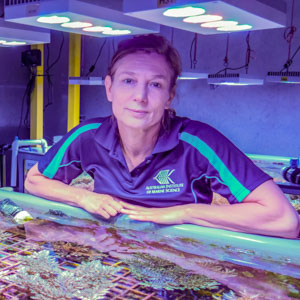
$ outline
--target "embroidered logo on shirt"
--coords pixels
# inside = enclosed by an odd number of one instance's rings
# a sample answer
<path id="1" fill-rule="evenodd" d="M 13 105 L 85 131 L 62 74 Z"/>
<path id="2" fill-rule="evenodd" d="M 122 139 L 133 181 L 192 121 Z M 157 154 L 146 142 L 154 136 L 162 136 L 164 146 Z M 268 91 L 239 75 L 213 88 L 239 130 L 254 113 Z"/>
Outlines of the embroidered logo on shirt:
<path id="1" fill-rule="evenodd" d="M 170 178 L 170 175 L 176 170 L 174 169 L 170 171 L 168 170 L 163 170 L 159 171 L 159 173 L 153 178 L 160 184 L 168 184 L 173 183 L 174 185 L 174 181 Z"/>
<path id="2" fill-rule="evenodd" d="M 175 170 L 175 169 L 171 170 L 167 169 L 168 170 L 160 170 L 154 178 L 153 176 L 153 180 L 156 180 L 158 183 L 158 185 L 146 185 L 145 190 L 146 194 L 158 194 L 173 193 L 177 193 L 181 192 L 183 187 L 184 187 L 184 183 L 175 183 L 170 177 Z"/>

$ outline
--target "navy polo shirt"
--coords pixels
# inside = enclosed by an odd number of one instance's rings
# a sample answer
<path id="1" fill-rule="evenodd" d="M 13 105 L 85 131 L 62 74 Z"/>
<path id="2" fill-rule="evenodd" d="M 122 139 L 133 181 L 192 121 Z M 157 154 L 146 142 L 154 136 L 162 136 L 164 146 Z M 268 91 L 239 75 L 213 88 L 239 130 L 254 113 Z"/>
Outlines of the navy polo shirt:
<path id="1" fill-rule="evenodd" d="M 85 171 L 94 178 L 94 192 L 111 195 L 119 197 L 130 203 L 151 207 L 164 207 L 192 203 L 211 203 L 213 191 L 228 199 L 230 203 L 239 203 L 252 191 L 261 184 L 272 178 L 260 169 L 222 134 L 210 126 L 204 123 L 177 116 L 171 119 L 170 131 L 161 130 L 156 144 L 152 154 L 133 170 L 129 172 L 120 143 L 117 122 L 112 117 L 97 118 L 86 121 L 74 128 L 49 150 L 38 164 L 39 171 L 46 176 L 68 184 L 75 178 Z"/>

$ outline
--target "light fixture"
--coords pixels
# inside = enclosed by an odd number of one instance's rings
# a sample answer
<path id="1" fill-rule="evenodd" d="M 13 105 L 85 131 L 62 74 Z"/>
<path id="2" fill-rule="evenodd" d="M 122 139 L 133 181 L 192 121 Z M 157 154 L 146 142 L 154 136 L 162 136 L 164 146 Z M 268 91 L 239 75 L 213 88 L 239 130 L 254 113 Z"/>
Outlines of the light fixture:
<path id="1" fill-rule="evenodd" d="M 92 32 L 101 32 L 109 30 L 113 30 L 112 29 L 111 27 L 97 26 L 93 26 L 91 27 L 87 27 L 83 28 L 83 31 Z"/>
<path id="2" fill-rule="evenodd" d="M 69 22 L 63 23 L 59 26 L 61 26 L 65 28 L 71 28 L 76 29 L 88 27 L 90 27 L 94 24 L 87 22 L 83 22 L 77 21 L 75 22 Z"/>
<path id="3" fill-rule="evenodd" d="M 211 28 L 228 27 L 232 27 L 237 25 L 239 23 L 236 21 L 230 21 L 232 20 L 228 21 L 222 20 L 223 21 L 218 21 L 203 23 L 202 22 L 201 27 L 207 28 Z"/>
<path id="4" fill-rule="evenodd" d="M 238 25 L 230 26 L 218 27 L 217 29 L 218 31 L 229 32 L 238 31 L 247 30 L 251 30 L 253 26 L 245 24 L 243 25 Z"/>
<path id="5" fill-rule="evenodd" d="M 266 78 L 266 82 L 278 83 L 295 84 L 300 84 L 300 71 L 290 71 L 290 68 L 293 63 L 294 58 L 300 50 L 300 45 L 292 55 L 291 49 L 292 51 L 292 41 L 295 33 L 297 29 L 294 25 L 293 23 L 294 17 L 294 10 L 295 0 L 293 0 L 292 4 L 291 15 L 291 21 L 290 25 L 284 35 L 285 40 L 288 42 L 288 56 L 286 61 L 282 69 L 278 72 L 268 72 Z"/>
<path id="6" fill-rule="evenodd" d="M 183 71 L 179 77 L 176 79 L 181 80 L 191 80 L 206 79 L 208 78 L 208 74 L 206 73 L 202 73 L 191 71 L 186 71 L 188 72 Z"/>
<path id="7" fill-rule="evenodd" d="M 109 35 L 140 34 L 159 32 L 159 25 L 154 23 L 124 15 L 123 12 L 100 6 L 96 1 L 90 4 L 90 1 L 68 0 L 41 0 L 37 1 L 32 1 L 25 3 L 22 1 L 5 1 L 5 18 L 7 21 L 34 26 L 63 31 L 100 37 L 105 37 Z M 102 27 L 105 27 L 105 30 L 98 30 Z M 91 28 L 89 31 L 87 28 Z"/>
<path id="8" fill-rule="evenodd" d="M 264 78 L 258 78 L 247 74 L 235 73 L 229 73 L 225 74 L 209 74 L 208 77 L 208 84 L 217 85 L 237 86 L 256 85 L 263 85 L 264 80 L 262 79 Z"/>
<path id="9" fill-rule="evenodd" d="M 129 30 L 104 30 L 103 33 L 105 35 L 126 35 L 131 34 L 131 31 Z"/>
<path id="10" fill-rule="evenodd" d="M 35 44 L 50 43 L 50 30 L 41 29 L 29 26 L 26 26 L 18 24 L 13 24 L 4 20 L 4 19 L 0 18 L 0 47 L 18 46 Z"/>
<path id="11" fill-rule="evenodd" d="M 288 72 L 268 72 L 268 74 L 266 77 L 266 82 L 275 83 L 297 84 L 300 84 L 300 72 L 295 71 L 292 71 Z"/>
<path id="12" fill-rule="evenodd" d="M 182 22 L 193 23 L 193 24 L 202 23 L 215 21 L 219 21 L 223 19 L 223 17 L 218 15 L 202 15 L 198 16 L 194 16 L 188 17 L 182 20 L 184 21 Z"/>
<path id="13" fill-rule="evenodd" d="M 26 45 L 27 43 L 23 41 L 3 41 L 0 43 L 4 46 L 15 46 Z"/>
<path id="14" fill-rule="evenodd" d="M 59 24 L 68 22 L 71 20 L 67 17 L 61 16 L 61 17 L 54 15 L 55 16 L 51 16 L 41 17 L 37 18 L 37 22 L 43 23 L 54 24 Z"/>
<path id="15" fill-rule="evenodd" d="M 151 21 L 160 24 L 202 34 L 219 34 L 225 31 L 258 30 L 276 28 L 283 28 L 286 24 L 286 3 L 282 0 L 226 0 L 185 0 L 167 1 L 149 0 L 145 1 L 137 0 L 123 0 L 123 9 L 125 14 L 138 18 Z M 207 27 L 199 26 L 198 22 L 194 22 L 192 18 L 208 18 L 212 15 L 219 15 L 223 21 L 235 21 L 238 27 L 222 27 L 222 30 L 217 27 Z"/>
<path id="16" fill-rule="evenodd" d="M 248 71 L 251 57 L 250 36 L 250 30 L 246 37 L 247 48 L 246 51 L 246 62 L 243 66 L 233 68 L 229 66 L 229 61 L 228 57 L 229 49 L 229 39 L 231 35 L 227 34 L 227 38 L 225 56 L 223 60 L 225 68 L 219 71 L 214 74 L 208 74 L 208 84 L 215 85 L 239 86 L 254 85 L 263 85 L 264 81 L 262 77 L 259 77 L 248 74 Z M 227 71 L 240 70 L 244 68 L 246 73 L 230 73 Z"/>
<path id="17" fill-rule="evenodd" d="M 163 16 L 164 15 L 168 17 L 184 17 L 197 16 L 205 13 L 205 9 L 198 7 L 184 6 L 186 7 L 177 7 L 168 9 L 163 12 Z"/>

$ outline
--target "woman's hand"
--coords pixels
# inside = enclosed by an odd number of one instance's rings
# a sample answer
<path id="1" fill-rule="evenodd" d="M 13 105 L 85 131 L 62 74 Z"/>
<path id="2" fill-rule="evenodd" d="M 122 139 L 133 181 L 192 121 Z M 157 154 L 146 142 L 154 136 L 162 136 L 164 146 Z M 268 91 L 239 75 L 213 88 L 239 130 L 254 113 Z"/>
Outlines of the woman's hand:
<path id="1" fill-rule="evenodd" d="M 90 213 L 94 214 L 98 214 L 105 218 L 105 219 L 109 219 L 110 217 L 115 216 L 119 213 L 121 212 L 122 206 L 119 199 L 115 197 L 105 194 L 100 194 L 92 192 L 90 192 L 87 197 L 83 198 L 80 204 L 80 206 L 86 210 Z"/>
<path id="2" fill-rule="evenodd" d="M 141 206 L 135 205 L 120 201 L 120 205 L 123 207 L 120 212 L 128 215 L 132 219 L 142 221 L 147 221 L 162 224 L 183 224 L 184 222 L 185 211 L 183 208 L 184 205 L 168 207 L 166 208 L 149 208 Z"/>

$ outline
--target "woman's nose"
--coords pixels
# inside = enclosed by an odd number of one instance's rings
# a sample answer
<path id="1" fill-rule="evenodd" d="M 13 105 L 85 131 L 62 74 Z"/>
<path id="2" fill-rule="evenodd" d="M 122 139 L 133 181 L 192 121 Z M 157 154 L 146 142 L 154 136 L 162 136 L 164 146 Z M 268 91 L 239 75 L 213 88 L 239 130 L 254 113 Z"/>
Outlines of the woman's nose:
<path id="1" fill-rule="evenodd" d="M 143 102 L 147 102 L 147 95 L 148 97 L 147 85 L 145 84 L 140 84 L 136 86 L 134 98 L 135 101 Z"/>

